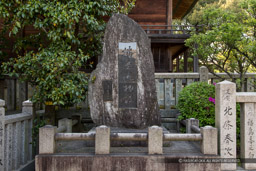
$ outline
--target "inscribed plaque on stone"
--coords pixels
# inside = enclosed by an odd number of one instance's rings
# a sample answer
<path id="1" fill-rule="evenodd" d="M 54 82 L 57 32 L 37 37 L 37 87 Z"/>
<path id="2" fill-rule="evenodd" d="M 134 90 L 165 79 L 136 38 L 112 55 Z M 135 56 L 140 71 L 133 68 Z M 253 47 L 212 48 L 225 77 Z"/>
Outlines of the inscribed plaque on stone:
<path id="1" fill-rule="evenodd" d="M 104 80 L 102 81 L 103 91 L 103 100 L 106 101 L 110 101 L 114 100 L 112 98 L 112 81 L 110 80 Z"/>
<path id="2" fill-rule="evenodd" d="M 119 108 L 137 108 L 137 83 L 138 73 L 136 61 L 136 42 L 127 43 L 123 43 L 119 42 L 119 46 L 118 65 L 118 71 L 119 91 Z"/>

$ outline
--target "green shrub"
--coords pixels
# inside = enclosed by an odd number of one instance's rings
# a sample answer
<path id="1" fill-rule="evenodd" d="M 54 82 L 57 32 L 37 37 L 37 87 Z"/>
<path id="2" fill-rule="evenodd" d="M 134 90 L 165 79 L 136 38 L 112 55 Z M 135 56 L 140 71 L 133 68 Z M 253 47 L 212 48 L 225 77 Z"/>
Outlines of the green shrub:
<path id="1" fill-rule="evenodd" d="M 190 118 L 194 118 L 199 120 L 200 127 L 207 126 L 205 125 L 210 125 L 215 127 L 215 105 L 212 99 L 215 99 L 215 86 L 202 82 L 195 82 L 187 86 L 180 92 L 179 97 L 178 104 L 178 108 L 181 113 L 180 117 L 178 118 L 181 120 Z M 236 131 L 237 139 L 237 150 L 240 151 L 240 105 L 238 102 L 236 105 L 236 111 L 237 117 L 236 121 L 237 127 Z M 180 130 L 183 132 L 186 130 Z"/>
<path id="2" fill-rule="evenodd" d="M 178 104 L 178 108 L 181 113 L 180 119 L 194 118 L 199 119 L 200 123 L 200 126 L 210 125 L 214 126 L 215 122 L 215 106 L 214 102 L 209 100 L 209 98 L 215 98 L 215 87 L 214 85 L 210 85 L 204 82 L 195 82 L 187 86 L 180 92 L 179 97 Z"/>

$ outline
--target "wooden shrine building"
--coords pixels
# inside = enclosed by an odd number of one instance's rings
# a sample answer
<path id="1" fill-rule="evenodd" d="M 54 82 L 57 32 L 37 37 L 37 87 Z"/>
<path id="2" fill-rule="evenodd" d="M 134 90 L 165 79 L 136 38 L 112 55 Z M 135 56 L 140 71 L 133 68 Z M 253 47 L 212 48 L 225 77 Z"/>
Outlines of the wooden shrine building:
<path id="1" fill-rule="evenodd" d="M 182 26 L 172 25 L 172 19 L 180 19 L 187 15 L 194 6 L 198 0 L 137 0 L 135 6 L 128 16 L 138 22 L 146 32 L 151 40 L 151 44 L 152 52 L 154 57 L 155 69 L 156 72 L 179 72 L 180 64 L 179 56 L 183 54 L 184 58 L 183 68 L 182 72 L 189 72 L 188 59 L 187 61 L 188 56 L 187 47 L 185 47 L 184 42 L 189 36 L 189 30 L 191 30 L 191 26 Z M 194 64 L 191 64 L 191 71 L 193 67 L 194 72 L 198 72 L 198 60 L 195 56 L 194 60 Z"/>

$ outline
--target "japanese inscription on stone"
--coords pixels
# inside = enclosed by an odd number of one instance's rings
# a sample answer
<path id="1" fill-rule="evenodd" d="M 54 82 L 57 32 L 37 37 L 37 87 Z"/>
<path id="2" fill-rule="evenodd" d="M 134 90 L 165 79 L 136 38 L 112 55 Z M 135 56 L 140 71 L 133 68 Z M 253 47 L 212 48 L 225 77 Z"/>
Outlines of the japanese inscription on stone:
<path id="1" fill-rule="evenodd" d="M 104 80 L 102 81 L 103 91 L 103 101 L 110 101 L 114 100 L 112 98 L 112 81 L 110 80 Z"/>
<path id="2" fill-rule="evenodd" d="M 233 113 L 234 108 L 230 103 L 233 97 L 231 97 L 231 89 L 227 88 L 227 89 L 222 90 L 222 100 L 226 102 L 224 103 L 223 104 L 224 109 L 223 114 L 224 114 L 223 121 L 224 122 L 222 126 L 224 135 L 223 135 L 224 140 L 223 144 L 224 148 L 224 156 L 226 156 L 228 158 L 234 157 L 234 149 L 235 135 L 232 135 L 232 131 L 235 127 L 234 126 L 235 119 L 233 116 L 234 111 Z"/>
<path id="3" fill-rule="evenodd" d="M 216 126 L 219 130 L 220 132 L 219 136 L 220 140 L 220 152 L 221 158 L 236 158 L 236 93 L 235 95 L 236 85 L 233 83 L 228 81 L 224 81 L 217 84 L 216 85 L 216 104 L 215 108 L 216 114 L 215 118 L 216 120 Z M 234 170 L 236 167 L 236 163 L 221 163 L 221 170 Z"/>
<path id="4" fill-rule="evenodd" d="M 137 46 L 136 42 L 127 43 L 123 43 L 119 42 L 119 46 L 118 65 L 118 79 L 119 85 L 118 83 L 119 89 L 119 108 L 137 108 L 137 85 L 138 71 L 136 62 L 136 46 Z"/>
<path id="5" fill-rule="evenodd" d="M 254 121 L 254 116 L 255 118 L 253 110 L 254 106 L 253 105 L 255 104 L 252 104 L 251 108 L 250 106 L 248 112 L 246 113 L 247 117 L 247 124 L 248 130 L 247 132 L 248 140 L 247 140 L 249 144 L 248 147 L 248 158 L 255 158 L 255 152 L 254 148 L 255 142 L 255 138 L 254 134 L 255 130 Z"/>
<path id="6" fill-rule="evenodd" d="M 247 159 L 255 159 L 256 157 L 256 150 L 255 143 L 256 139 L 255 130 L 255 121 L 256 123 L 255 110 L 256 104 L 254 103 L 245 103 L 241 105 L 241 112 L 242 110 L 241 119 L 241 143 L 241 157 Z M 248 162 L 244 161 L 246 162 L 241 165 L 246 169 L 256 169 L 256 163 L 254 162 Z"/>

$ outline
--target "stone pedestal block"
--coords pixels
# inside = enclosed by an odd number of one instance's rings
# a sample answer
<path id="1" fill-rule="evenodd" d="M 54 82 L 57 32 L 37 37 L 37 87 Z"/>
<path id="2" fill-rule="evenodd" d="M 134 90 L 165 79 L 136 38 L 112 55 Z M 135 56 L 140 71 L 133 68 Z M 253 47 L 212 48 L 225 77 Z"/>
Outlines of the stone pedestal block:
<path id="1" fill-rule="evenodd" d="M 56 130 L 57 128 L 53 126 L 49 125 L 47 125 L 41 128 L 39 128 L 39 154 L 51 154 L 55 153 L 55 138 Z"/>
<path id="2" fill-rule="evenodd" d="M 162 154 L 163 152 L 163 129 L 161 127 L 155 126 L 153 126 L 148 128 L 148 154 Z"/>
<path id="3" fill-rule="evenodd" d="M 95 153 L 98 154 L 109 154 L 110 152 L 110 128 L 104 125 L 100 126 L 96 128 L 95 143 Z"/>
<path id="4" fill-rule="evenodd" d="M 204 154 L 217 155 L 218 153 L 218 139 L 217 134 L 218 130 L 217 129 L 212 127 L 213 126 L 207 126 L 200 128 L 201 133 L 203 137 L 203 139 L 201 143 L 201 152 Z"/>

